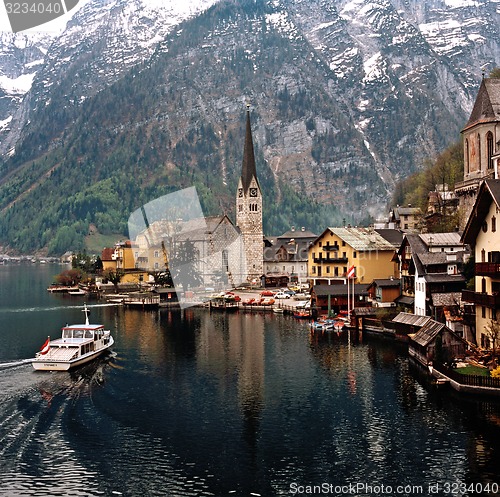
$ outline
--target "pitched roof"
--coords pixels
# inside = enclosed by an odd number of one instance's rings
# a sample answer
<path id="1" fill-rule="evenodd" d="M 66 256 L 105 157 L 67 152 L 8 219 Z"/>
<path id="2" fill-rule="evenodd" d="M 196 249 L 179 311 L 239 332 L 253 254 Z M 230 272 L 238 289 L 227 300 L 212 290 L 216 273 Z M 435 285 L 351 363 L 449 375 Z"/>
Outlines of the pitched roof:
<path id="1" fill-rule="evenodd" d="M 452 292 L 448 293 L 432 293 L 432 302 L 434 306 L 459 306 L 461 303 L 462 292 Z"/>
<path id="2" fill-rule="evenodd" d="M 104 261 L 112 261 L 113 259 L 114 252 L 114 248 L 111 248 L 107 247 L 103 249 L 101 255 L 101 260 Z"/>
<path id="3" fill-rule="evenodd" d="M 303 228 L 301 230 L 297 230 L 293 229 L 287 231 L 281 235 L 276 238 L 283 239 L 292 239 L 309 238 L 313 239 L 318 238 L 316 234 L 310 231 Z"/>
<path id="4" fill-rule="evenodd" d="M 384 228 L 385 229 L 375 229 L 376 232 L 380 234 L 383 238 L 393 245 L 395 248 L 399 248 L 403 239 L 403 234 L 400 230 Z"/>
<path id="5" fill-rule="evenodd" d="M 258 182 L 257 178 L 255 161 L 253 141 L 252 137 L 250 119 L 250 111 L 247 107 L 246 122 L 246 131 L 244 149 L 243 156 L 241 180 L 242 180 L 242 185 L 245 192 L 247 191 L 253 177 Z"/>
<path id="6" fill-rule="evenodd" d="M 484 220 L 490 208 L 491 203 L 495 202 L 496 206 L 500 209 L 500 180 L 489 179 L 482 182 L 479 188 L 477 196 L 462 237 L 462 241 L 467 244 L 474 245 L 478 234 L 482 226 Z"/>
<path id="7" fill-rule="evenodd" d="M 491 122 L 500 121 L 500 78 L 484 78 L 479 89 L 473 109 L 466 125 L 465 129 L 478 123 Z"/>
<path id="8" fill-rule="evenodd" d="M 312 291 L 318 296 L 347 296 L 347 284 L 335 284 L 333 285 L 314 285 Z M 369 284 L 354 284 L 354 295 L 368 295 L 367 291 Z M 352 295 L 351 287 L 349 290 Z"/>
<path id="9" fill-rule="evenodd" d="M 428 246 L 461 246 L 462 244 L 460 240 L 461 236 L 459 232 L 450 232 L 446 233 L 427 233 L 419 235 L 423 242 Z"/>
<path id="10" fill-rule="evenodd" d="M 450 275 L 446 273 L 432 273 L 423 275 L 424 279 L 427 283 L 465 283 L 465 277 L 461 274 L 454 275 Z"/>
<path id="11" fill-rule="evenodd" d="M 378 233 L 372 229 L 366 228 L 355 228 L 351 227 L 343 228 L 337 228 L 331 227 L 326 229 L 319 238 L 323 236 L 328 230 L 344 241 L 355 250 L 360 252 L 365 251 L 383 250 L 384 251 L 394 250 L 394 246 Z"/>
<path id="12" fill-rule="evenodd" d="M 447 328 L 445 324 L 430 319 L 420 330 L 416 332 L 412 338 L 413 341 L 422 346 L 426 346 L 430 344 L 443 329 Z"/>
<path id="13" fill-rule="evenodd" d="M 224 223 L 233 228 L 230 232 L 226 234 L 226 241 L 234 241 L 237 237 L 239 233 L 239 228 L 235 226 L 231 220 L 225 215 L 220 216 L 210 216 L 199 218 L 191 219 L 187 221 L 180 221 L 174 228 L 169 220 L 159 220 L 150 224 L 149 227 L 139 233 L 138 236 L 144 236 L 149 246 L 159 246 L 163 240 L 171 237 L 178 241 L 187 241 L 185 240 L 196 241 L 207 240 L 217 229 L 220 225 Z"/>
<path id="14" fill-rule="evenodd" d="M 370 286 L 386 287 L 399 287 L 401 283 L 399 279 L 374 279 L 371 285 Z"/>
<path id="15" fill-rule="evenodd" d="M 459 251 L 455 252 L 448 253 L 444 252 L 430 252 L 417 254 L 420 261 L 424 266 L 435 265 L 444 265 L 463 262 L 464 256 L 464 251 Z"/>
<path id="16" fill-rule="evenodd" d="M 416 326 L 424 326 L 431 318 L 427 316 L 421 316 L 409 313 L 404 312 L 400 312 L 392 321 L 396 323 L 400 323 L 405 324 Z"/>

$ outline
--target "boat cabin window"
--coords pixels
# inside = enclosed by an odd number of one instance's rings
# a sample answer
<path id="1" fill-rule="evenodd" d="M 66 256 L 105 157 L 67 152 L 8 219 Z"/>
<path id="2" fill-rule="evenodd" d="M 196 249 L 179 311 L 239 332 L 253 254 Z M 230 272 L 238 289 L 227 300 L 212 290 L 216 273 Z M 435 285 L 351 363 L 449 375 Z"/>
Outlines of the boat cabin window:
<path id="1" fill-rule="evenodd" d="M 78 339 L 86 338 L 89 339 L 93 338 L 93 334 L 91 330 L 73 329 L 64 329 L 62 334 L 62 338 L 65 339 L 75 338 Z"/>

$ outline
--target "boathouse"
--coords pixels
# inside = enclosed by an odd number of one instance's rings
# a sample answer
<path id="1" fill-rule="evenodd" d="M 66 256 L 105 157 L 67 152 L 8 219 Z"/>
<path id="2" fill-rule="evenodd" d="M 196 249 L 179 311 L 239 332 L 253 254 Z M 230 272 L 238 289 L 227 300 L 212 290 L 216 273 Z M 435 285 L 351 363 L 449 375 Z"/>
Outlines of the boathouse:
<path id="1" fill-rule="evenodd" d="M 421 363 L 426 366 L 435 362 L 439 364 L 451 363 L 455 358 L 464 358 L 467 346 L 466 341 L 455 333 L 442 323 L 430 319 L 418 332 L 409 336 L 409 355 Z"/>

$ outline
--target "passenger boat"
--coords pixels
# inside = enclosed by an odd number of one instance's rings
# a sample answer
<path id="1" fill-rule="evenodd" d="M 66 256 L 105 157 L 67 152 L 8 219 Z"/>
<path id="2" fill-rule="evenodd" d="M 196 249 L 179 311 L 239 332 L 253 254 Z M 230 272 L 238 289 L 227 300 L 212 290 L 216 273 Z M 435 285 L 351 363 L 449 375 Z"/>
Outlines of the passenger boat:
<path id="1" fill-rule="evenodd" d="M 113 346 L 114 340 L 109 330 L 105 330 L 103 324 L 89 324 L 89 310 L 84 303 L 85 324 L 79 324 L 63 327 L 61 338 L 53 340 L 48 337 L 41 349 L 32 361 L 32 365 L 35 370 L 56 371 L 64 371 L 86 363 L 96 358 Z"/>

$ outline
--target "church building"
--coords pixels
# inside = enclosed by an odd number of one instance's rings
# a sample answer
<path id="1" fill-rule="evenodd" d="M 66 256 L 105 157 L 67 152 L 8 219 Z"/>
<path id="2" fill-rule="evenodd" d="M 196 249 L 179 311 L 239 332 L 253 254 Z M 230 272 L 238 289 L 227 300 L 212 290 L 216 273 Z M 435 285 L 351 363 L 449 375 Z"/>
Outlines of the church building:
<path id="1" fill-rule="evenodd" d="M 463 214 L 460 227 L 463 229 L 472 210 L 481 182 L 486 179 L 499 179 L 500 145 L 500 78 L 483 78 L 474 106 L 469 119 L 465 127 L 462 131 L 464 152 L 464 181 L 455 184 L 455 194 L 459 198 L 461 210 Z"/>
<path id="2" fill-rule="evenodd" d="M 241 233 L 244 249 L 243 257 L 245 266 L 246 280 L 251 283 L 258 284 L 264 274 L 263 253 L 263 223 L 262 210 L 263 204 L 262 191 L 257 178 L 253 143 L 250 120 L 250 110 L 247 106 L 246 121 L 246 131 L 242 165 L 242 172 L 238 184 L 236 196 L 236 224 Z"/>

